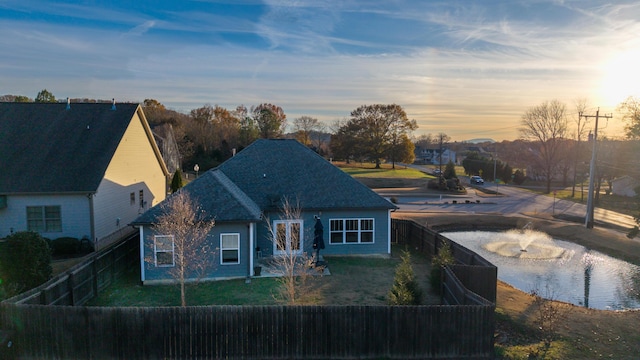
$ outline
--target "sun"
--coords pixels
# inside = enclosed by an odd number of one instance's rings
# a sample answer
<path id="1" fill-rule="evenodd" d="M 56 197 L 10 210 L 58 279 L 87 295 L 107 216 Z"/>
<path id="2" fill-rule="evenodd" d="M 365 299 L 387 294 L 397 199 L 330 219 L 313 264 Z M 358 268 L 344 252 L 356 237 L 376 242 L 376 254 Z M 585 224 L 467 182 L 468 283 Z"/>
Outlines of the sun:
<path id="1" fill-rule="evenodd" d="M 620 52 L 611 58 L 604 66 L 599 93 L 599 99 L 605 103 L 602 105 L 615 107 L 628 97 L 640 95 L 640 49 L 631 49 Z"/>

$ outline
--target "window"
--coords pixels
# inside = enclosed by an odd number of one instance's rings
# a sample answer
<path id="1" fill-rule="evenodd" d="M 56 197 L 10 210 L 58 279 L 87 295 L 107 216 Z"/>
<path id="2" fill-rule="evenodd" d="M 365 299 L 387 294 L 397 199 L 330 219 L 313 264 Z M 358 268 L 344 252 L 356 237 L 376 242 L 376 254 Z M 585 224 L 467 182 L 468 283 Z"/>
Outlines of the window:
<path id="1" fill-rule="evenodd" d="M 136 201 L 135 200 L 135 194 L 136 193 L 132 192 L 130 194 L 130 205 L 135 205 Z"/>
<path id="2" fill-rule="evenodd" d="M 29 231 L 40 232 L 62 232 L 61 207 L 59 206 L 27 206 L 26 210 L 27 212 L 27 228 Z"/>
<path id="3" fill-rule="evenodd" d="M 140 190 L 139 193 L 139 202 L 140 208 L 144 208 L 144 190 Z"/>
<path id="4" fill-rule="evenodd" d="M 174 258 L 175 248 L 173 235 L 155 235 L 154 238 L 154 261 L 156 267 L 172 267 L 175 265 Z"/>
<path id="5" fill-rule="evenodd" d="M 240 264 L 240 235 L 236 233 L 228 233 L 226 234 L 221 234 L 220 238 L 221 246 L 220 244 L 221 254 L 221 264 Z"/>
<path id="6" fill-rule="evenodd" d="M 330 243 L 333 244 L 356 243 L 374 243 L 374 219 L 330 219 Z"/>
<path id="7" fill-rule="evenodd" d="M 281 255 L 289 252 L 298 253 L 302 253 L 303 241 L 303 224 L 301 220 L 278 220 L 274 221 L 274 225 L 275 235 L 274 233 L 275 243 L 274 254 Z"/>

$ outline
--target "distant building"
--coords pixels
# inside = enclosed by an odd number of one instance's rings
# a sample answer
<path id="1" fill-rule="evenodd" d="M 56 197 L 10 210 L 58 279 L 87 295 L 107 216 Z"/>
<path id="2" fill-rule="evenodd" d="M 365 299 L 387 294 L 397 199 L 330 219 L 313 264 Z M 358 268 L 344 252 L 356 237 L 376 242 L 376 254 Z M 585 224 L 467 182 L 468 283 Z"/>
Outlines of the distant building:
<path id="1" fill-rule="evenodd" d="M 456 164 L 456 152 L 450 149 L 446 148 L 442 148 L 442 154 L 440 153 L 440 149 L 432 149 L 416 146 L 414 151 L 415 157 L 415 163 L 422 164 L 428 164 L 437 165 L 441 164 L 446 165 L 450 161 Z"/>
<path id="2" fill-rule="evenodd" d="M 626 175 L 621 177 L 617 178 L 612 181 L 612 193 L 615 195 L 633 197 L 637 195 L 635 189 L 640 185 L 640 181 L 636 180 L 636 179 Z"/>

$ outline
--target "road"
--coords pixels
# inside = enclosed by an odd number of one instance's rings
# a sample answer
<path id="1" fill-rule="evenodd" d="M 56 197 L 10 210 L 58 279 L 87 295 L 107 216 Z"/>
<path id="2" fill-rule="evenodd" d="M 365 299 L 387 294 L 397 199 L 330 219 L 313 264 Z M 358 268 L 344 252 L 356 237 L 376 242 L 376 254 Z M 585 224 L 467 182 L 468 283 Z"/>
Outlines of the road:
<path id="1" fill-rule="evenodd" d="M 497 185 L 490 183 L 473 187 L 468 184 L 468 179 L 461 177 L 468 191 L 466 195 L 435 195 L 419 189 L 373 189 L 379 194 L 389 199 L 395 198 L 399 212 L 417 212 L 434 213 L 438 212 L 484 214 L 534 214 L 541 213 L 559 216 L 577 221 L 583 221 L 586 213 L 586 205 L 566 200 L 555 199 L 551 196 L 539 195 L 514 186 L 504 185 Z M 603 225 L 621 227 L 630 230 L 635 224 L 634 219 L 630 216 L 603 209 L 596 208 L 593 213 L 596 226 Z M 498 189 L 498 195 L 488 194 L 475 189 L 484 187 L 494 191 Z"/>

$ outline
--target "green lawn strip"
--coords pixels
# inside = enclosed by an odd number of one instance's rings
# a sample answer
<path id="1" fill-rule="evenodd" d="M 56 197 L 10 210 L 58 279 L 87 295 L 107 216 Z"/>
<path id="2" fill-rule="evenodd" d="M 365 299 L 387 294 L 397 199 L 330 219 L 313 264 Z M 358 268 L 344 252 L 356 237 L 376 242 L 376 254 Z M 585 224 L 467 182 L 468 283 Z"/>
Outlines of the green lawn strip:
<path id="1" fill-rule="evenodd" d="M 379 169 L 371 168 L 349 167 L 340 167 L 340 169 L 355 178 L 363 177 L 370 178 L 394 178 L 415 179 L 428 178 L 429 176 L 423 172 L 412 168 L 402 168 L 398 166 L 396 169 L 391 169 L 385 168 Z"/>
<path id="2" fill-rule="evenodd" d="M 214 305 L 270 305 L 279 304 L 276 299 L 280 285 L 276 278 L 260 277 L 253 277 L 250 283 L 246 283 L 245 279 L 238 279 L 211 281 L 188 284 L 186 294 L 187 304 L 195 306 Z M 116 281 L 88 303 L 87 306 L 180 306 L 180 293 L 178 285 L 140 285 L 138 271 L 132 271 Z M 332 274 L 348 274 L 348 277 L 328 276 L 321 280 L 325 282 L 340 281 L 358 281 L 358 274 L 366 274 L 370 276 L 378 272 L 392 276 L 399 261 L 395 255 L 390 259 L 386 258 L 370 257 L 325 256 Z M 413 254 L 414 261 L 424 262 L 426 258 L 418 254 Z M 394 247 L 393 254 L 399 252 Z M 350 284 L 341 284 L 347 288 Z M 323 299 L 318 299 L 317 303 L 321 303 Z M 383 289 L 384 294 L 389 289 Z"/>
<path id="3" fill-rule="evenodd" d="M 640 203 L 632 197 L 630 197 L 600 193 L 599 200 L 595 207 L 613 211 L 632 216 L 636 215 L 640 207 Z M 587 187 L 585 187 L 585 192 L 581 195 L 579 187 L 576 187 L 575 195 L 570 187 L 566 188 L 553 190 L 551 193 L 546 193 L 546 190 L 542 188 L 532 188 L 534 189 L 522 188 L 537 194 L 553 197 L 558 200 L 566 200 L 584 204 L 587 204 L 588 194 Z"/>

